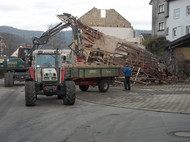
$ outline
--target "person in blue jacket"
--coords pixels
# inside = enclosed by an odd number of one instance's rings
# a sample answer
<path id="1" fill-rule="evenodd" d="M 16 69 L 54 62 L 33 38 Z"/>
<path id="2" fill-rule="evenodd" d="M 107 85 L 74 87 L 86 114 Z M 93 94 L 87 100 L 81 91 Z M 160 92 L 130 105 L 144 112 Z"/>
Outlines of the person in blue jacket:
<path id="1" fill-rule="evenodd" d="M 125 78 L 124 84 L 125 90 L 130 90 L 131 89 L 130 86 L 130 78 L 132 74 L 132 71 L 128 63 L 126 63 L 126 68 L 124 69 L 122 69 L 123 74 L 124 72 Z"/>

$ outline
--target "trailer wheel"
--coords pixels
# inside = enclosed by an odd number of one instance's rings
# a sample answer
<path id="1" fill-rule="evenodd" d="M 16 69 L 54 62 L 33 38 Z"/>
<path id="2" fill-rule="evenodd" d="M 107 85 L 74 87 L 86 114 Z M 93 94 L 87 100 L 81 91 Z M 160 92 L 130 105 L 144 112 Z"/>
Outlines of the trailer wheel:
<path id="1" fill-rule="evenodd" d="M 107 80 L 105 79 L 101 80 L 98 84 L 99 90 L 101 92 L 107 92 L 109 88 L 109 84 Z"/>
<path id="2" fill-rule="evenodd" d="M 89 85 L 79 85 L 80 90 L 83 91 L 87 91 L 89 87 Z"/>
<path id="3" fill-rule="evenodd" d="M 76 97 L 75 90 L 76 90 L 74 81 L 65 81 L 65 86 L 64 84 L 65 90 L 64 88 L 65 92 L 63 96 L 63 104 L 66 105 L 73 105 L 75 102 Z"/>
<path id="4" fill-rule="evenodd" d="M 5 73 L 4 78 L 4 85 L 5 87 L 9 87 L 9 74 L 7 73 Z"/>
<path id="5" fill-rule="evenodd" d="M 34 81 L 26 81 L 25 84 L 25 105 L 28 106 L 34 106 L 35 104 L 36 98 L 35 85 Z"/>

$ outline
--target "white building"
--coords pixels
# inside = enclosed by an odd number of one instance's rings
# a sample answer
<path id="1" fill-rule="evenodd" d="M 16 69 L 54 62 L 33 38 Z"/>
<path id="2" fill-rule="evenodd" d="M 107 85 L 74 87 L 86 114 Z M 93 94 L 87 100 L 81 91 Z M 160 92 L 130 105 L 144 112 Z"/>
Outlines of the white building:
<path id="1" fill-rule="evenodd" d="M 169 4 L 169 15 L 166 19 L 166 23 L 167 27 L 166 32 L 166 38 L 171 41 L 173 41 L 185 35 L 190 34 L 190 0 L 166 0 Z"/>

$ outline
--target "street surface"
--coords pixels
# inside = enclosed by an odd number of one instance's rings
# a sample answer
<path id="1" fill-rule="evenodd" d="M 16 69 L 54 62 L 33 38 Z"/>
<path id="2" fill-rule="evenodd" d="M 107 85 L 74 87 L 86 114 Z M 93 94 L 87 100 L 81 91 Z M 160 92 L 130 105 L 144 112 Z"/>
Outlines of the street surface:
<path id="1" fill-rule="evenodd" d="M 24 84 L 20 83 L 13 87 L 9 88 L 4 87 L 2 78 L 0 80 L 0 142 L 190 142 L 190 137 L 182 137 L 174 136 L 172 132 L 181 131 L 190 131 L 190 105 L 189 101 L 190 91 L 189 92 L 190 85 L 163 86 L 143 87 L 132 87 L 131 92 L 123 91 L 123 88 L 110 88 L 109 92 L 105 93 L 100 93 L 97 88 L 91 88 L 86 92 L 82 92 L 77 89 L 77 99 L 74 106 L 66 106 L 62 105 L 62 100 L 58 100 L 56 96 L 49 97 L 39 96 L 35 107 L 25 107 L 24 92 Z"/>

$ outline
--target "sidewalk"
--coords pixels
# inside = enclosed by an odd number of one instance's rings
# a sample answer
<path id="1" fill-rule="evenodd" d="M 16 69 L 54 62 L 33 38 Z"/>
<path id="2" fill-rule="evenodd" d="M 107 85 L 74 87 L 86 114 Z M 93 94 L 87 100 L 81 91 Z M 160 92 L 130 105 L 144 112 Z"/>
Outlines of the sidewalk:
<path id="1" fill-rule="evenodd" d="M 109 91 L 105 93 L 100 93 L 98 89 L 99 88 L 89 88 L 88 92 L 83 92 L 79 90 L 77 90 L 77 98 L 81 100 L 89 102 L 94 103 L 119 107 L 129 108 L 134 109 L 138 109 L 154 111 L 168 112 L 181 113 L 190 114 L 190 84 L 183 84 L 179 85 L 167 85 L 159 86 L 161 85 L 155 86 L 134 86 L 131 91 L 121 91 L 124 89 L 120 87 L 110 87 Z"/>

